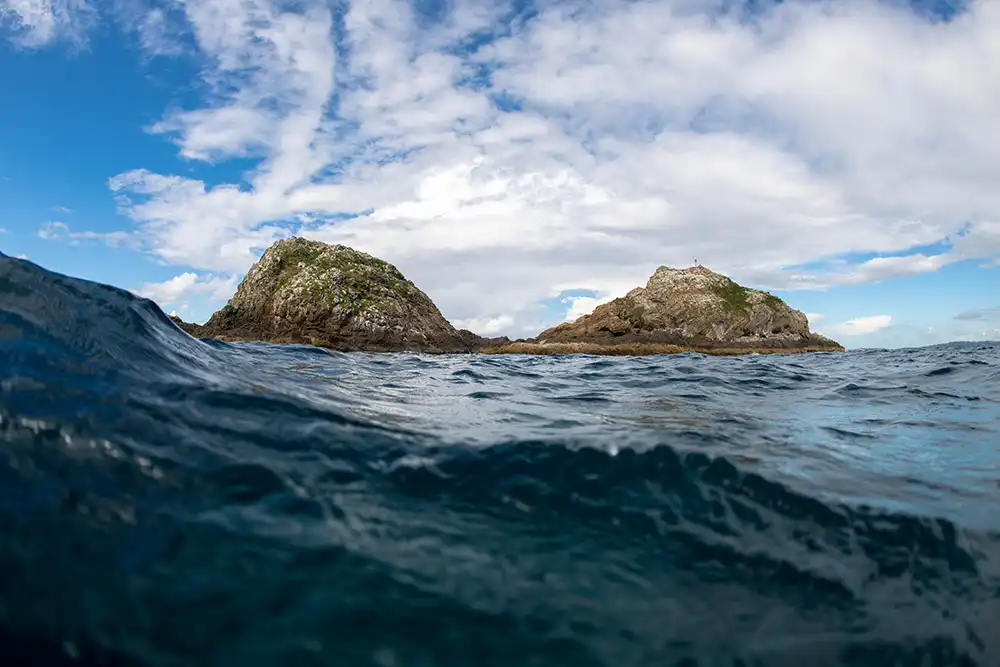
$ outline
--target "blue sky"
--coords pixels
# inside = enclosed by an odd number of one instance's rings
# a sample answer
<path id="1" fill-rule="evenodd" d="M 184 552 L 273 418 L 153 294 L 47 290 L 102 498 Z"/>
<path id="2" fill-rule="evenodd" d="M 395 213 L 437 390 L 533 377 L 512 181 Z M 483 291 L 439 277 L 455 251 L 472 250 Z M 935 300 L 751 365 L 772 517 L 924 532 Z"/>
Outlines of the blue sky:
<path id="1" fill-rule="evenodd" d="M 0 0 L 0 249 L 55 270 L 132 289 L 191 321 L 203 321 L 231 295 L 244 272 L 270 242 L 293 233 L 350 245 L 387 259 L 428 292 L 452 321 L 483 333 L 526 336 L 642 284 L 658 265 L 704 264 L 751 286 L 767 288 L 810 315 L 813 327 L 852 347 L 920 345 L 958 339 L 1000 339 L 1000 193 L 1000 82 L 983 63 L 1000 63 L 1000 2 L 906 2 L 560 1 L 271 2 L 264 0 L 122 0 L 112 3 L 59 0 Z"/>

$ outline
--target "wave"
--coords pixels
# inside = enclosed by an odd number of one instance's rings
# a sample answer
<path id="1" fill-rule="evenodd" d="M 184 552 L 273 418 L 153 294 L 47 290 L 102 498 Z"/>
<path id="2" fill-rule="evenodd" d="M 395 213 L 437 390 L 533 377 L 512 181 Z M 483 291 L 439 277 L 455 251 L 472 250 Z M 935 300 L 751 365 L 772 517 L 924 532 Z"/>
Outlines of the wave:
<path id="1" fill-rule="evenodd" d="M 652 359 L 469 357 L 342 354 L 306 347 L 197 341 L 180 330 L 151 302 L 114 288 L 69 278 L 0 255 L 0 577 L 0 664 L 149 665 L 802 665 L 992 665 L 1000 663 L 1000 523 L 995 518 L 995 437 L 1000 411 L 999 346 L 985 345 L 839 355 L 714 358 L 689 355 Z"/>

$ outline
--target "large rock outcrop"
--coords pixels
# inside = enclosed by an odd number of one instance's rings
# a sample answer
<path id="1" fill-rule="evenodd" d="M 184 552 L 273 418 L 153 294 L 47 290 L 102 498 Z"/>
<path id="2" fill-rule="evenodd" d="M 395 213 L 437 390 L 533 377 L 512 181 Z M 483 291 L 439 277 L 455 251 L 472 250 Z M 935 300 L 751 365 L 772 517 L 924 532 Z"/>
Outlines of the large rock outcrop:
<path id="1" fill-rule="evenodd" d="M 837 342 L 810 332 L 807 317 L 769 293 L 740 286 L 726 277 L 699 266 L 680 270 L 661 266 L 644 286 L 595 309 L 593 313 L 541 332 L 535 339 L 511 341 L 505 337 L 485 338 L 465 330 L 456 330 L 443 316 L 429 297 L 387 262 L 351 248 L 293 237 L 276 242 L 247 273 L 231 300 L 203 325 L 187 324 L 174 316 L 175 323 L 193 336 L 226 340 L 310 344 L 339 350 L 453 352 L 644 354 L 692 350 L 723 353 L 765 351 L 843 350 Z"/>
<path id="2" fill-rule="evenodd" d="M 188 332 L 199 337 L 231 340 L 310 344 L 338 350 L 456 352 L 469 352 L 473 346 L 443 316 L 430 298 L 389 263 L 352 248 L 294 237 L 281 240 L 272 245 L 249 271 L 228 303 L 201 326 L 177 322 Z"/>
<path id="3" fill-rule="evenodd" d="M 684 269 L 673 269 L 661 265 L 643 287 L 635 288 L 623 297 L 597 307 L 592 313 L 542 332 L 533 342 L 539 347 L 563 344 L 579 344 L 591 346 L 626 346 L 639 350 L 645 345 L 651 351 L 668 346 L 705 350 L 760 351 L 843 350 L 837 342 L 810 332 L 807 317 L 774 295 L 738 285 L 727 277 L 700 266 Z"/>

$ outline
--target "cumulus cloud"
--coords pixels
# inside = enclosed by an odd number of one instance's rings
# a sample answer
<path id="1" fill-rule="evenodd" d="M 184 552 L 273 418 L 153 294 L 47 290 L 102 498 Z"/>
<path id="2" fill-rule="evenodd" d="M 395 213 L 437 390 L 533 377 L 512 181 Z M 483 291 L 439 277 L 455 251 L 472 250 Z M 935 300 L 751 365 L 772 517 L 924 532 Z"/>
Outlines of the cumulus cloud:
<path id="1" fill-rule="evenodd" d="M 154 300 L 161 304 L 170 304 L 174 302 L 194 287 L 199 276 L 192 272 L 187 272 L 160 283 L 146 283 L 135 292 L 141 296 Z"/>
<path id="2" fill-rule="evenodd" d="M 515 323 L 513 318 L 509 316 L 504 315 L 496 317 L 475 318 L 466 320 L 457 320 L 453 322 L 456 327 L 462 329 L 466 329 L 483 334 L 488 336 L 497 334 L 502 331 L 510 331 Z"/>
<path id="3" fill-rule="evenodd" d="M 159 305 L 164 306 L 176 304 L 194 295 L 202 294 L 207 296 L 214 301 L 227 300 L 235 290 L 237 280 L 235 276 L 224 276 L 200 275 L 193 272 L 185 272 L 165 281 L 157 283 L 146 283 L 134 291 L 137 295 L 156 301 Z M 182 305 L 181 310 L 185 310 L 186 306 Z"/>
<path id="4" fill-rule="evenodd" d="M 1000 168 L 1000 81 L 984 63 L 1000 62 L 1000 3 L 974 0 L 950 21 L 932 21 L 897 2 L 768 2 L 753 16 L 724 3 L 555 0 L 537 3 L 537 13 L 518 12 L 513 3 L 471 0 L 448 3 L 431 17 L 406 0 L 351 2 L 338 22 L 324 3 L 305 0 L 290 6 L 262 0 L 191 0 L 171 8 L 205 61 L 202 83 L 210 92 L 202 105 L 168 112 L 147 129 L 173 142 L 185 158 L 216 163 L 235 158 L 257 161 L 242 183 L 214 184 L 140 168 L 109 177 L 109 186 L 144 247 L 163 261 L 200 272 L 240 275 L 272 241 L 293 233 L 351 245 L 392 261 L 436 300 L 446 316 L 486 333 L 516 332 L 539 323 L 538 302 L 577 289 L 610 299 L 643 282 L 659 264 L 687 266 L 693 258 L 742 282 L 770 289 L 821 289 L 935 271 L 954 261 L 1000 257 L 1000 193 L 993 182 Z M 565 299 L 567 318 L 595 307 L 590 296 Z M 849 336 L 882 320 L 863 318 L 839 325 Z M 146 13 L 165 39 L 181 28 Z M 861 253 L 877 255 L 868 261 L 843 260 Z"/>
<path id="5" fill-rule="evenodd" d="M 871 334 L 888 327 L 892 324 L 892 319 L 891 315 L 873 315 L 875 316 L 860 317 L 825 327 L 824 333 L 835 336 L 855 336 Z"/>
<path id="6" fill-rule="evenodd" d="M 564 320 L 568 322 L 572 322 L 581 317 L 592 313 L 594 309 L 598 306 L 613 300 L 615 296 L 608 295 L 603 297 L 583 296 L 573 296 L 562 299 L 562 302 L 569 305 Z"/>

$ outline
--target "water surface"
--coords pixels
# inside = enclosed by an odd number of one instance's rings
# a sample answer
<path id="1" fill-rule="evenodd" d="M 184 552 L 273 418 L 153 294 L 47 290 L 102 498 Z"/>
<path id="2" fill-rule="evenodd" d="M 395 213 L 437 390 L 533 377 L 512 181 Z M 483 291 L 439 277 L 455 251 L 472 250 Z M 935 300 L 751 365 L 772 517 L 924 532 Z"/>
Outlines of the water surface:
<path id="1" fill-rule="evenodd" d="M 306 347 L 197 341 L 176 328 L 153 304 L 116 289 L 67 278 L 0 255 L 0 664 L 456 667 L 979 665 L 1000 665 L 1000 344 L 967 344 L 892 351 L 729 357 L 682 355 L 638 358 L 384 355 L 342 354 Z"/>

